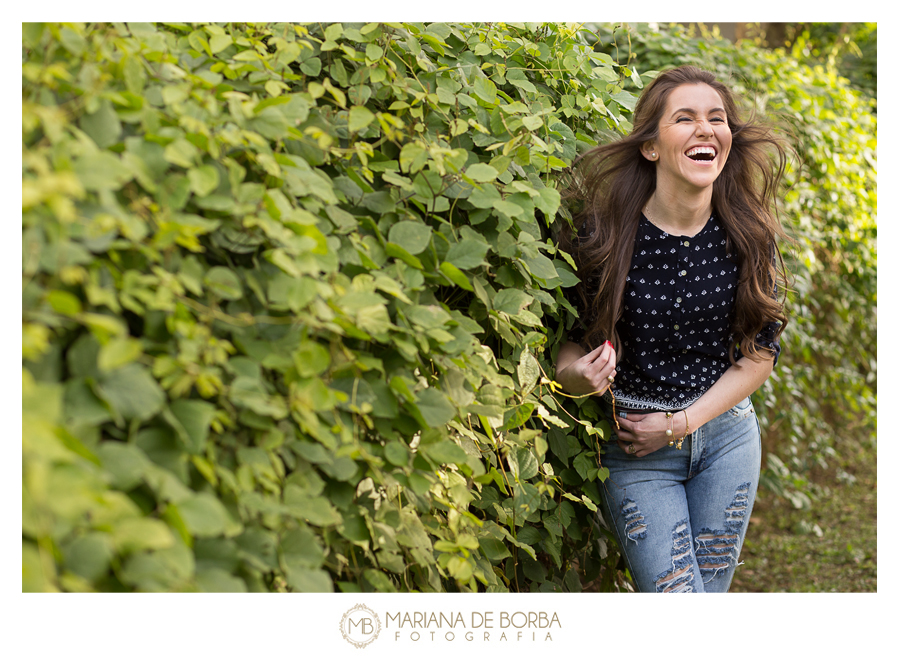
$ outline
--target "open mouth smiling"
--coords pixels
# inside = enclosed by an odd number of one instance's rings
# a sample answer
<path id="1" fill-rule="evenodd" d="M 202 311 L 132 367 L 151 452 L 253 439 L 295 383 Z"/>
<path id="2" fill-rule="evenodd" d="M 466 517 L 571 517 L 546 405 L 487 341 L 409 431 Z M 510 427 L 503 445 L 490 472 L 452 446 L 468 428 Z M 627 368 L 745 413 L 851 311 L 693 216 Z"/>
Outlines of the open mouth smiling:
<path id="1" fill-rule="evenodd" d="M 707 146 L 699 146 L 690 149 L 685 154 L 687 157 L 696 162 L 711 162 L 716 158 L 717 152 L 713 147 Z"/>

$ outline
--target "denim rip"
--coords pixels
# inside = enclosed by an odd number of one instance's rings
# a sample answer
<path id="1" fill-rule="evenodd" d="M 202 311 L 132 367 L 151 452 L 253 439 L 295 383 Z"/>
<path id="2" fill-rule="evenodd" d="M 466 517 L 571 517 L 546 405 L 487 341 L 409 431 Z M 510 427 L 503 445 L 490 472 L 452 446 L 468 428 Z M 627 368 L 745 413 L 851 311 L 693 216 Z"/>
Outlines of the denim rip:
<path id="1" fill-rule="evenodd" d="M 625 532 L 627 537 L 635 542 L 639 539 L 644 539 L 647 535 L 647 524 L 635 501 L 629 498 L 624 498 L 621 504 L 621 511 L 626 523 Z"/>
<path id="2" fill-rule="evenodd" d="M 695 540 L 696 546 L 695 552 L 704 583 L 709 582 L 721 572 L 732 565 L 736 566 L 740 548 L 738 544 L 738 538 L 744 522 L 751 483 L 747 482 L 738 487 L 731 505 L 725 511 L 725 530 L 714 530 L 705 527 L 701 529 Z"/>
<path id="3" fill-rule="evenodd" d="M 677 524 L 673 530 L 672 537 L 673 541 L 671 569 L 659 574 L 656 578 L 656 591 L 663 593 L 689 593 L 694 591 L 693 583 L 694 575 L 691 551 L 691 539 L 688 530 L 688 522 L 685 518 Z"/>

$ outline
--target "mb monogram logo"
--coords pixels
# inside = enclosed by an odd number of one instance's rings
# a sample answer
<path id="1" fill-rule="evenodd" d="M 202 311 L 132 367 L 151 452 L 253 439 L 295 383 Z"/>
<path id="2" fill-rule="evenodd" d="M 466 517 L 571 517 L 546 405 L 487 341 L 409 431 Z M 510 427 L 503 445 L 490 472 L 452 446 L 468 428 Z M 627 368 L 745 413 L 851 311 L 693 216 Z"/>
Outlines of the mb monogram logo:
<path id="1" fill-rule="evenodd" d="M 363 604 L 357 604 L 343 615 L 340 625 L 341 633 L 346 640 L 358 648 L 363 648 L 375 640 L 381 630 L 381 621 L 376 613 Z"/>

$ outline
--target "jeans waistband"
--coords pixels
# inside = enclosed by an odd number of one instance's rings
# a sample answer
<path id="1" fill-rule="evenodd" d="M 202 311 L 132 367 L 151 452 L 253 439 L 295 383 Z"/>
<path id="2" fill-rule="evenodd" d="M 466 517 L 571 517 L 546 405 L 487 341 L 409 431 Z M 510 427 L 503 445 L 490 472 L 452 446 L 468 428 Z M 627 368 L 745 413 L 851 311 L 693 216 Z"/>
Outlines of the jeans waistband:
<path id="1" fill-rule="evenodd" d="M 615 405 L 616 413 L 621 416 L 622 413 L 651 414 L 649 413 L 665 413 L 666 411 L 670 411 L 674 414 L 682 411 L 682 409 L 674 409 L 668 410 L 647 408 L 645 409 L 636 409 L 624 406 L 617 403 Z M 612 415 L 613 405 L 611 401 L 601 398 L 600 403 L 601 408 L 606 415 Z"/>

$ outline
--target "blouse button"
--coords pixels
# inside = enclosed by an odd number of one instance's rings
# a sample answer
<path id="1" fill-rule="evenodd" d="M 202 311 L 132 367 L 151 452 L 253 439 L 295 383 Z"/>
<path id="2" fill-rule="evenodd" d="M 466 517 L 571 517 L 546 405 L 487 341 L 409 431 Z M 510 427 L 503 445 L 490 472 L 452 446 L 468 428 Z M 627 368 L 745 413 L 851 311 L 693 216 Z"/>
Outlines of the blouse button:
<path id="1" fill-rule="evenodd" d="M 681 270 L 679 273 L 679 276 L 685 276 L 687 274 L 685 270 Z"/>
<path id="2" fill-rule="evenodd" d="M 674 330 L 679 330 L 679 325 L 674 325 Z"/>
<path id="3" fill-rule="evenodd" d="M 689 247 L 690 245 L 689 240 L 688 242 L 687 240 L 683 242 L 683 244 L 685 247 Z"/>
<path id="4" fill-rule="evenodd" d="M 682 302 L 682 298 L 681 297 L 677 297 L 676 300 L 677 303 L 681 303 Z"/>

